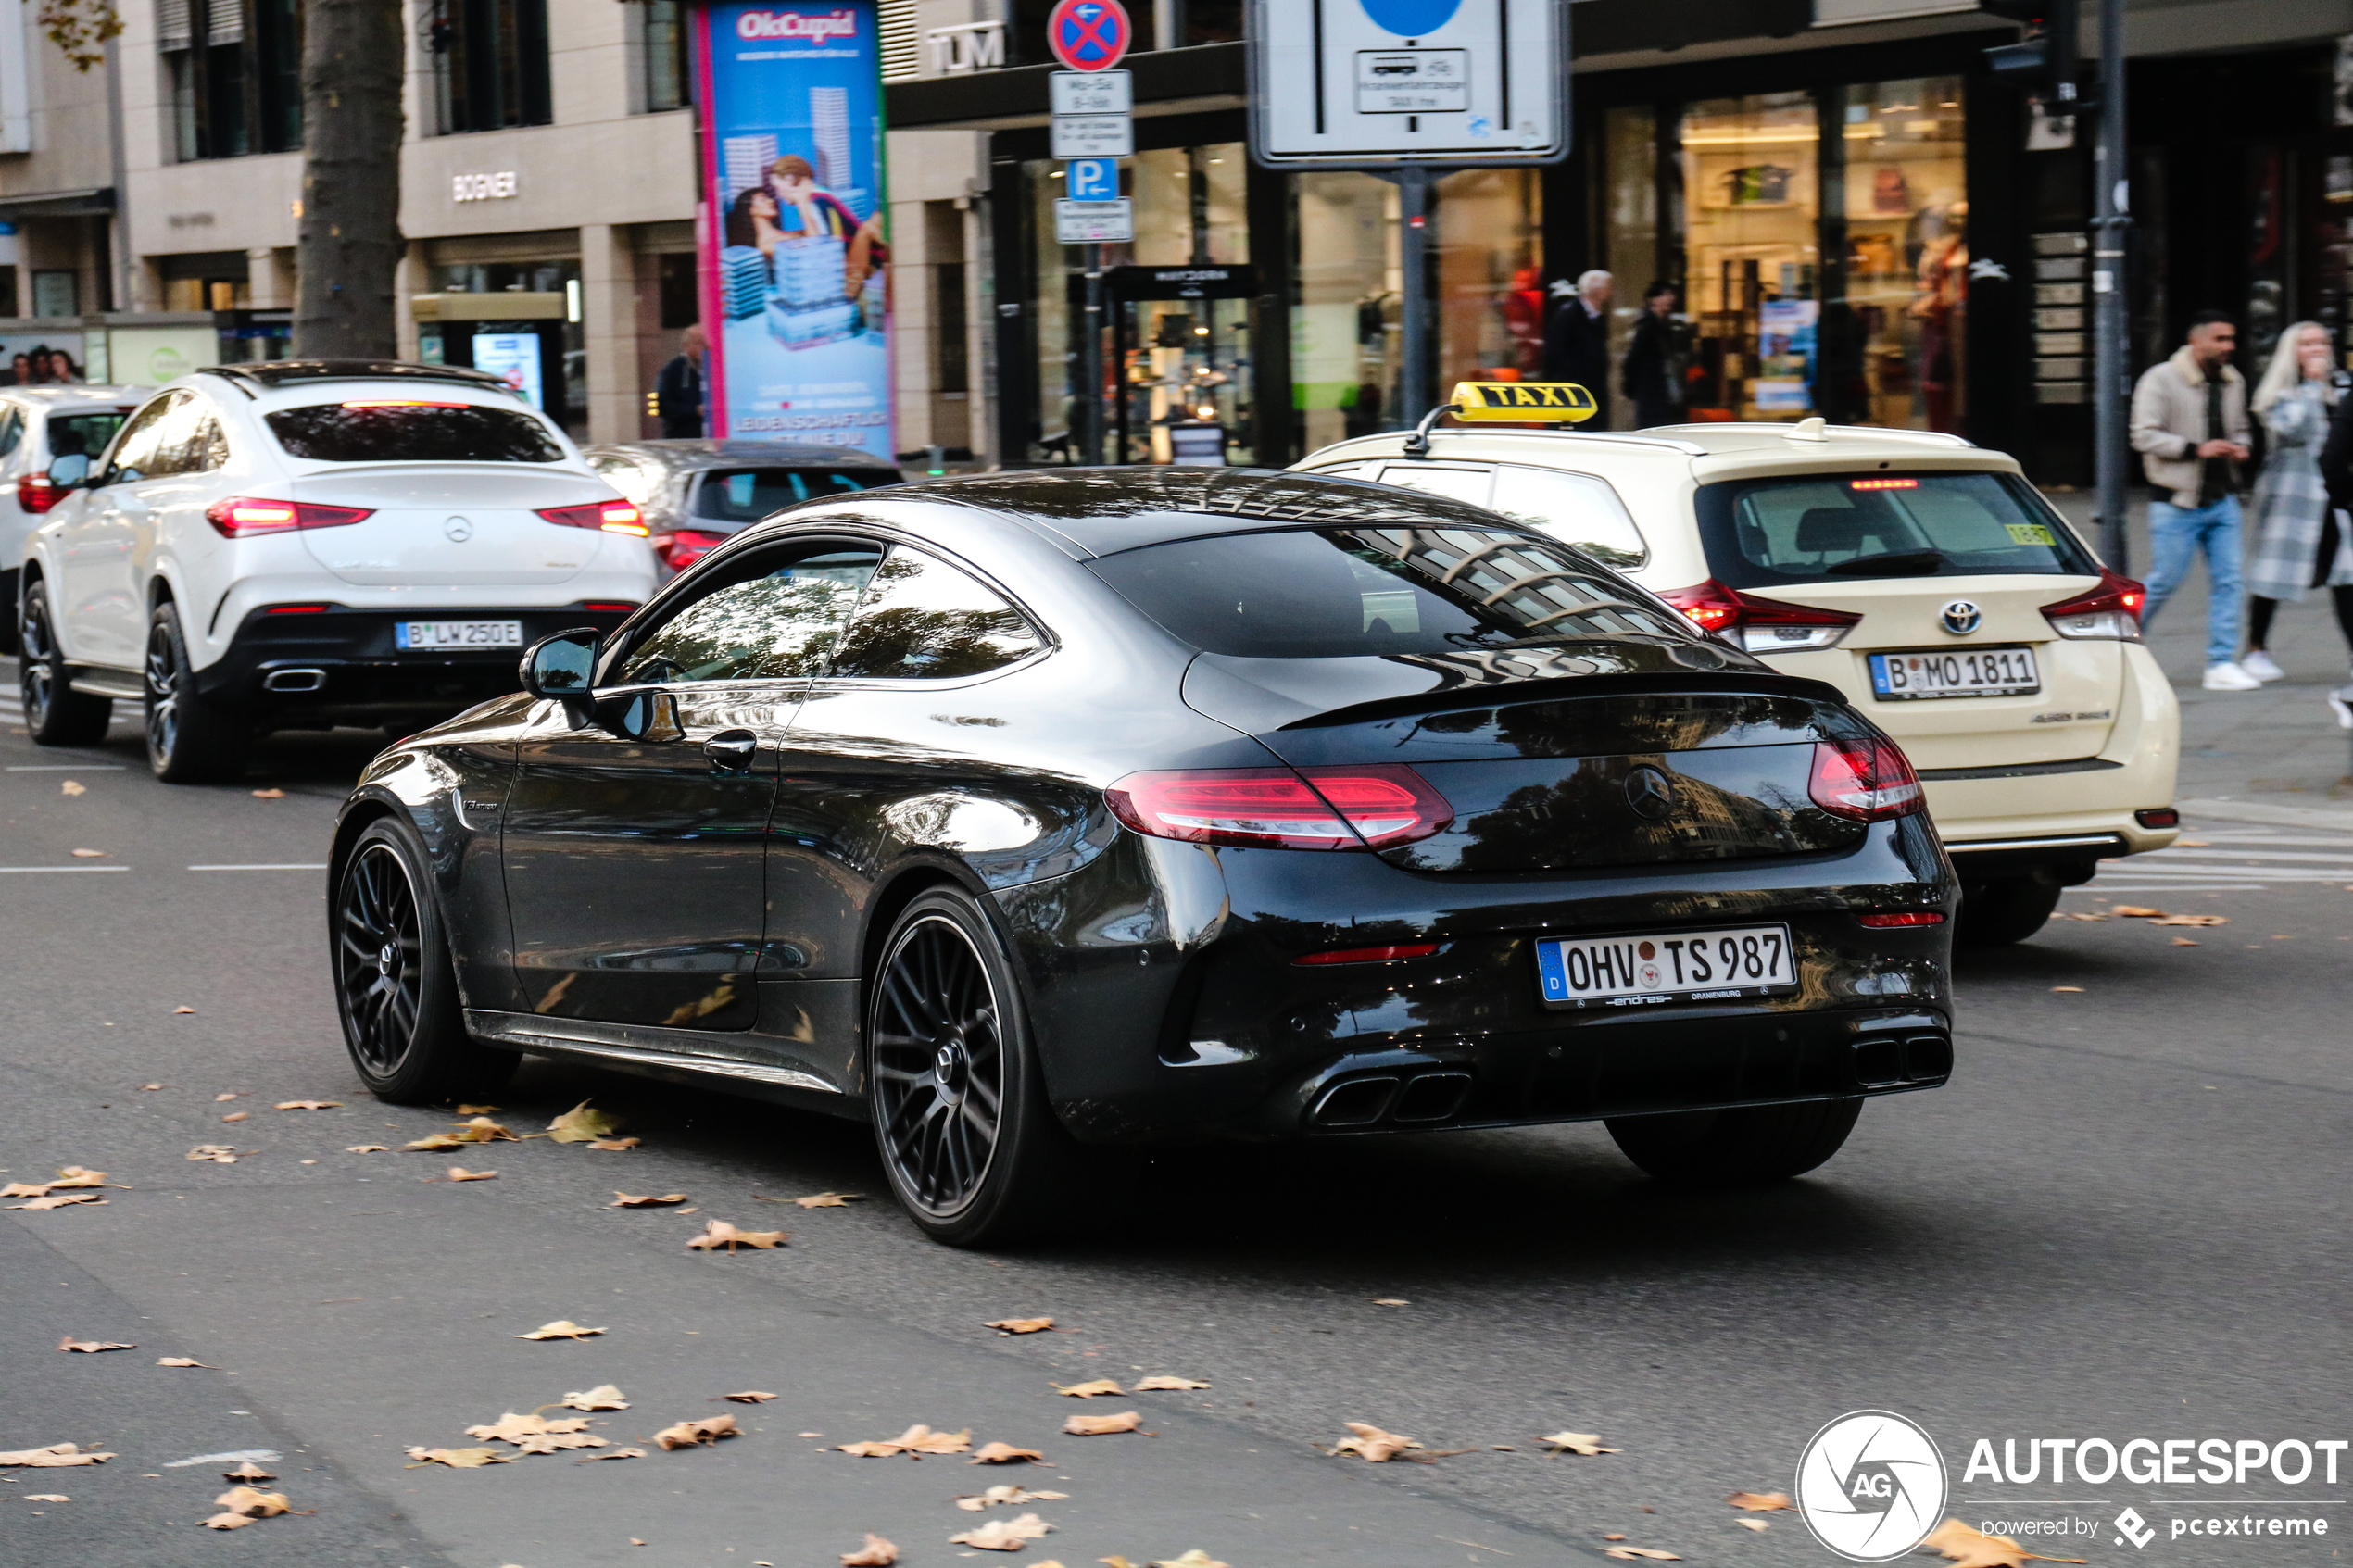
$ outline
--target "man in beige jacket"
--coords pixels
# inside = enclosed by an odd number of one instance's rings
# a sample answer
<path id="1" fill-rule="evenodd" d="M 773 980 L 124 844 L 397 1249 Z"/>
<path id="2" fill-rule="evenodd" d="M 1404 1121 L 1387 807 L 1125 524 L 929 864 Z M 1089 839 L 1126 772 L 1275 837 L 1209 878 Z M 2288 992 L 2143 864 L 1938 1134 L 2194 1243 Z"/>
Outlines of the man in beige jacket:
<path id="1" fill-rule="evenodd" d="M 2148 623 L 2184 581 L 2201 550 L 2207 558 L 2210 586 L 2205 689 L 2225 691 L 2254 690 L 2261 684 L 2236 663 L 2240 633 L 2243 551 L 2238 465 L 2249 458 L 2247 393 L 2243 377 L 2228 363 L 2235 348 L 2235 327 L 2225 315 L 2210 310 L 2195 318 L 2184 346 L 2144 373 L 2133 391 L 2130 434 L 2154 492 L 2150 503 L 2152 557 L 2143 623 Z"/>

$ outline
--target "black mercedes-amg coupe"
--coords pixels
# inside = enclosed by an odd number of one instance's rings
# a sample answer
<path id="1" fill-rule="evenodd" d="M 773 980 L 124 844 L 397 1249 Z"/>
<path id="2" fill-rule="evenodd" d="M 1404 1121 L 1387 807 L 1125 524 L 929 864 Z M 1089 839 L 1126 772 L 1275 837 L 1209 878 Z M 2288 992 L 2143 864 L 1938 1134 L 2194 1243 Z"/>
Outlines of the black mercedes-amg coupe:
<path id="1" fill-rule="evenodd" d="M 747 529 L 674 580 L 613 633 L 563 633 L 525 655 L 525 690 L 404 741 L 373 761 L 343 809 L 329 872 L 333 974 L 351 1056 L 375 1093 L 399 1102 L 482 1095 L 529 1052 L 738 1089 L 872 1123 L 893 1190 L 920 1227 L 943 1242 L 990 1245 L 1064 1226 L 1104 1203 L 1140 1149 L 1217 1137 L 1316 1137 L 1599 1119 L 1643 1170 L 1670 1182 L 1758 1183 L 1810 1171 L 1841 1147 L 1865 1098 L 1942 1084 L 1952 1067 L 1948 950 L 1957 888 L 1903 755 L 1830 687 L 1774 672 L 1594 560 L 1500 515 L 1416 492 L 1294 473 L 1163 469 L 1006 473 L 818 500 Z"/>

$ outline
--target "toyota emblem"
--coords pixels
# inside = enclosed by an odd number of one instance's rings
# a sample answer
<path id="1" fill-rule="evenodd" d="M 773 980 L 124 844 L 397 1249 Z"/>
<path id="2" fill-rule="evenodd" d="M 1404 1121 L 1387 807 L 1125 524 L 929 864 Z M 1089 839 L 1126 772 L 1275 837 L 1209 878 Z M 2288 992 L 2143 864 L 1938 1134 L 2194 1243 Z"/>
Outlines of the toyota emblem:
<path id="1" fill-rule="evenodd" d="M 1979 629 L 1982 620 L 1982 610 L 1974 602 L 1964 599 L 1957 599 L 1946 604 L 1941 611 L 1941 621 L 1946 631 L 1956 635 L 1968 635 Z"/>
<path id="2" fill-rule="evenodd" d="M 1653 765 L 1638 765 L 1627 774 L 1624 788 L 1629 804 L 1637 815 L 1653 822 L 1662 821 L 1673 811 L 1676 803 L 1672 782 L 1667 773 Z"/>
<path id="3" fill-rule="evenodd" d="M 473 533 L 474 528 L 470 519 L 463 516 L 452 516 L 444 521 L 445 536 L 454 543 L 462 543 L 470 540 Z M 1949 623 L 1950 612 L 1948 608 L 1947 615 Z"/>

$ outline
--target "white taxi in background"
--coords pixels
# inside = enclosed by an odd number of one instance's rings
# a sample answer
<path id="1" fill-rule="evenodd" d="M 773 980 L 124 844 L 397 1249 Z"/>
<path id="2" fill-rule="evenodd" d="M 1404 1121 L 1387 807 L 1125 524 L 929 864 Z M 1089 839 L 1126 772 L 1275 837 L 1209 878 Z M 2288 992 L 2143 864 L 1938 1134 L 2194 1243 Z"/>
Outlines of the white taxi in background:
<path id="1" fill-rule="evenodd" d="M 1958 938 L 1981 945 L 2021 941 L 2044 925 L 2064 887 L 2089 880 L 2100 859 L 2164 847 L 2177 835 L 2178 710 L 2171 688 L 2140 639 L 2141 585 L 2106 569 L 2007 457 L 1947 434 L 1834 426 L 1812 418 L 1795 424 L 1706 423 L 1620 433 L 1466 426 L 1362 437 L 1319 450 L 1294 467 L 1447 495 L 1529 522 L 1629 573 L 1701 624 L 1790 673 L 1834 684 L 1901 745 L 1923 779 L 1931 813 L 1965 887 Z M 1509 383 L 1465 383 L 1455 394 L 1474 420 L 1497 414 L 1476 406 Z M 1553 388 L 1513 389 L 1523 401 Z M 1561 388 L 1571 409 L 1583 393 Z"/>

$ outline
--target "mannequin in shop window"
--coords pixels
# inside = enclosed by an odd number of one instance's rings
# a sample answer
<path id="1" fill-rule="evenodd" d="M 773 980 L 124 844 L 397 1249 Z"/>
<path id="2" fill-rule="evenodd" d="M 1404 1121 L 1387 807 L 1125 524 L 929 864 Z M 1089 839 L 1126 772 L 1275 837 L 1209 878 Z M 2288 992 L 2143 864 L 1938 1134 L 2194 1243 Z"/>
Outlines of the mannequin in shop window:
<path id="1" fill-rule="evenodd" d="M 1919 251 L 1915 273 L 1915 294 L 1907 312 L 1920 323 L 1919 380 L 1930 430 L 1957 433 L 1959 403 L 1965 373 L 1965 328 L 1969 257 L 1967 235 L 1968 203 L 1957 200 L 1940 213 L 1934 208 L 1924 209 L 1917 221 L 1926 237 Z"/>

